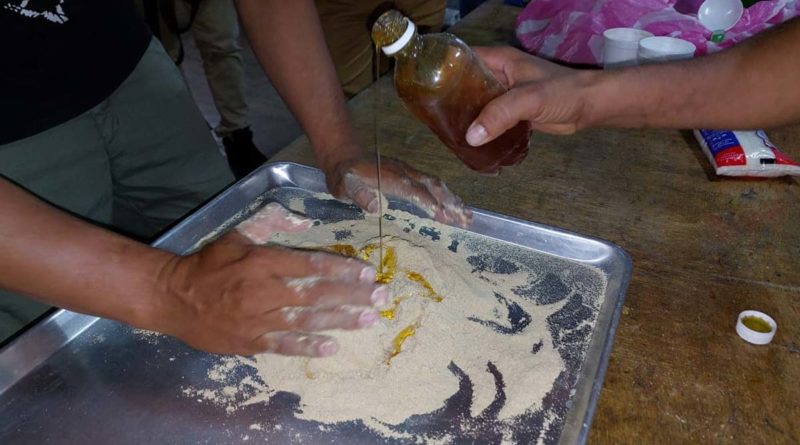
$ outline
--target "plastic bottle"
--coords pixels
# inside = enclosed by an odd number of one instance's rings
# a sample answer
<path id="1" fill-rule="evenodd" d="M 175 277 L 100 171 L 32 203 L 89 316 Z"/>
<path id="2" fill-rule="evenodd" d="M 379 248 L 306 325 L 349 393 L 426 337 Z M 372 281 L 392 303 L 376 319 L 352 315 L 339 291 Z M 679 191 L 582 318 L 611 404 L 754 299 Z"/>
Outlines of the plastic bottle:
<path id="1" fill-rule="evenodd" d="M 502 166 L 514 166 L 524 159 L 528 152 L 529 132 L 526 122 L 522 122 L 493 141 L 479 147 L 470 146 L 465 139 L 467 129 L 488 102 L 507 91 L 466 44 L 455 36 L 447 33 L 419 35 L 413 22 L 393 9 L 381 15 L 373 26 L 372 37 L 376 45 L 387 55 L 395 58 L 394 84 L 397 93 L 409 111 L 428 126 L 469 168 L 488 175 L 498 175 Z"/>

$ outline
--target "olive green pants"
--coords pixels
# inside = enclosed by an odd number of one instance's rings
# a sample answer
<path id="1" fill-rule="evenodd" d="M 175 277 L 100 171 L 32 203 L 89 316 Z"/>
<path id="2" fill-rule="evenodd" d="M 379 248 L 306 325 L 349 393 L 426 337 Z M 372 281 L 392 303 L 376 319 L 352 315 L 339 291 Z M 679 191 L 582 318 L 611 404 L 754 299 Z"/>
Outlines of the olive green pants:
<path id="1" fill-rule="evenodd" d="M 233 178 L 188 90 L 178 70 L 155 39 L 132 73 L 114 93 L 94 108 L 67 122 L 27 138 L 0 146 L 0 175 L 54 206 L 98 224 L 147 242 L 231 183 Z M 0 341 L 15 332 L 45 311 L 48 307 L 0 289 Z"/>
<path id="2" fill-rule="evenodd" d="M 368 21 L 376 19 L 375 15 L 379 8 L 383 8 L 387 2 L 382 0 L 315 0 L 327 44 L 334 62 L 339 79 L 345 93 L 350 98 L 371 84 L 375 76 L 374 46 Z M 430 31 L 437 32 L 442 28 L 446 4 L 446 0 L 395 0 L 394 6 L 413 20 L 422 32 Z M 386 62 L 381 64 L 381 73 L 385 73 L 388 68 L 388 58 L 383 57 Z"/>

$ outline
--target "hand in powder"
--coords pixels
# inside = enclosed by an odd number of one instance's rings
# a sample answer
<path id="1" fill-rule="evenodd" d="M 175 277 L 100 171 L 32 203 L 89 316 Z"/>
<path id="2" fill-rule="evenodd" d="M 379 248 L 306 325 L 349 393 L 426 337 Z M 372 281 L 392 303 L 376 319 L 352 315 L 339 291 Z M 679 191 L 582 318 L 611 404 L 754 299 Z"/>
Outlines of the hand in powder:
<path id="1" fill-rule="evenodd" d="M 264 244 L 268 242 L 273 234 L 280 232 L 287 233 L 297 233 L 304 232 L 312 226 L 313 221 L 300 215 L 294 213 L 277 203 L 273 202 L 268 204 L 237 226 L 236 230 L 255 244 Z"/>
<path id="2" fill-rule="evenodd" d="M 165 266 L 159 276 L 161 286 L 168 296 L 160 301 L 155 329 L 177 337 L 196 348 L 215 353 L 250 355 L 262 352 L 315 357 L 330 356 L 337 352 L 339 346 L 331 337 L 313 332 L 333 329 L 358 329 L 372 326 L 379 318 L 374 306 L 384 305 L 390 297 L 388 289 L 375 283 L 376 272 L 374 268 L 358 260 L 320 252 L 306 252 L 279 247 L 258 246 L 277 232 L 303 232 L 311 226 L 311 220 L 293 214 L 278 204 L 270 204 L 236 229 L 193 254 L 185 257 L 176 257 Z"/>
<path id="3" fill-rule="evenodd" d="M 388 197 L 395 198 L 410 202 L 426 212 L 437 221 L 447 224 L 454 224 L 461 227 L 468 227 L 472 218 L 472 212 L 466 208 L 462 200 L 452 193 L 441 179 L 425 174 L 402 162 L 389 158 L 382 158 L 381 167 L 382 192 Z M 371 213 L 379 212 L 377 166 L 373 155 L 355 158 L 339 163 L 335 169 L 326 175 L 328 187 L 336 197 L 352 199 L 357 205 Z"/>

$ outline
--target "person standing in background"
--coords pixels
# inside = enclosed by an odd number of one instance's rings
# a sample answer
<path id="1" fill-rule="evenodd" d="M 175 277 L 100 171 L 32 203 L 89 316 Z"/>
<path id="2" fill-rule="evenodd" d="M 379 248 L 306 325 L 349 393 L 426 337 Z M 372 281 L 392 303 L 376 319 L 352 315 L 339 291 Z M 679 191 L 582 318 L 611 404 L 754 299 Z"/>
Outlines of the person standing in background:
<path id="1" fill-rule="evenodd" d="M 233 0 L 140 0 L 145 17 L 173 61 L 180 66 L 183 61 L 184 53 L 182 34 L 190 31 L 202 58 L 204 72 L 221 120 L 213 130 L 223 143 L 228 163 L 236 179 L 240 179 L 264 163 L 267 159 L 254 144 L 248 116 L 248 106 L 245 96 L 242 49 L 238 41 L 240 33 L 237 12 Z"/>
<path id="2" fill-rule="evenodd" d="M 398 9 L 417 24 L 421 32 L 437 32 L 441 30 L 444 18 L 446 0 L 398 0 L 392 3 L 380 0 L 316 0 L 325 39 L 333 59 L 337 74 L 345 94 L 349 98 L 363 90 L 375 80 L 375 47 L 370 37 L 371 24 L 381 13 L 391 9 Z M 389 70 L 388 59 L 383 59 L 381 65 L 381 75 Z"/>

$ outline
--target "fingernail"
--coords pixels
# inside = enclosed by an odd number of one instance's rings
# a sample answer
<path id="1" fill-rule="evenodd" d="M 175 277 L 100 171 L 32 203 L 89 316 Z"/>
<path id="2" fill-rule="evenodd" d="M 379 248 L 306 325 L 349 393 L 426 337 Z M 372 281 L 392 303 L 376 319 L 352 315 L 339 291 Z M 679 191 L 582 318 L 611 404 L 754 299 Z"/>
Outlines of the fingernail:
<path id="1" fill-rule="evenodd" d="M 361 272 L 359 277 L 359 281 L 367 283 L 374 283 L 376 279 L 377 273 L 375 269 L 371 267 L 365 267 Z"/>
<path id="2" fill-rule="evenodd" d="M 376 323 L 378 317 L 376 312 L 369 310 L 361 312 L 358 318 L 358 327 L 370 327 Z"/>
<path id="3" fill-rule="evenodd" d="M 473 123 L 469 128 L 466 135 L 466 139 L 469 144 L 473 146 L 479 146 L 483 144 L 486 140 L 488 138 L 488 134 L 485 128 L 481 125 L 477 123 Z"/>
<path id="4" fill-rule="evenodd" d="M 368 205 L 366 210 L 370 213 L 377 213 L 379 210 L 379 204 L 377 199 L 373 199 Z"/>
<path id="5" fill-rule="evenodd" d="M 371 300 L 373 305 L 380 306 L 385 305 L 388 301 L 390 296 L 390 292 L 387 286 L 380 286 L 374 290 L 371 296 Z"/>
<path id="6" fill-rule="evenodd" d="M 321 343 L 318 347 L 318 352 L 320 357 L 326 357 L 334 355 L 338 350 L 338 346 L 335 341 L 328 340 Z"/>

